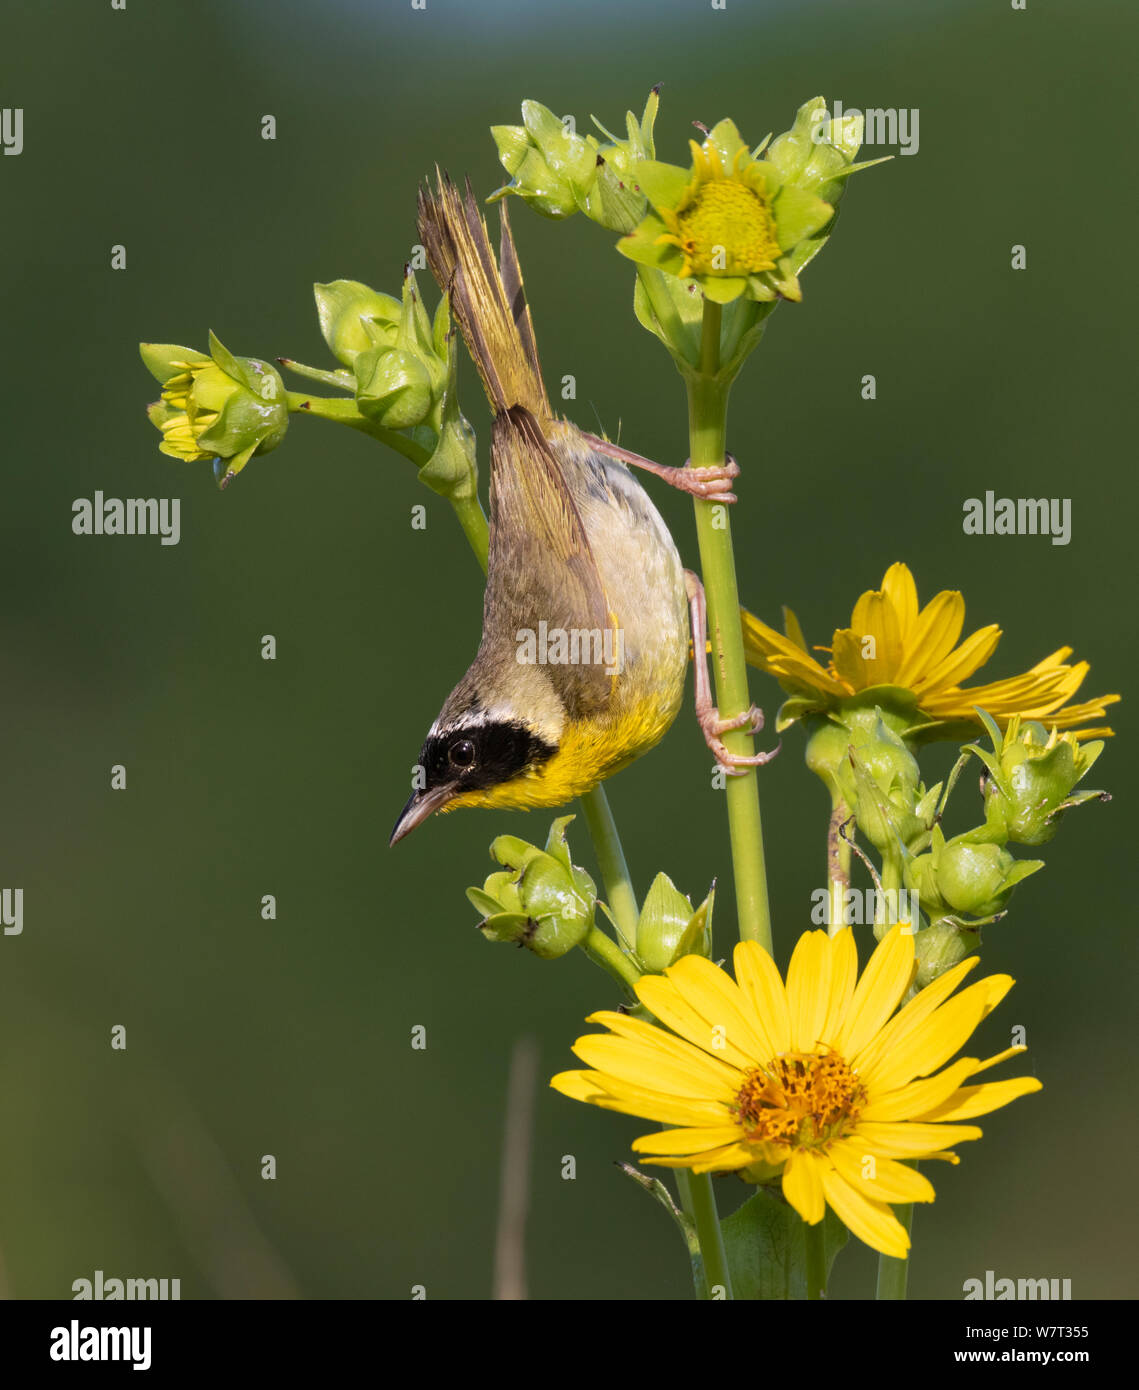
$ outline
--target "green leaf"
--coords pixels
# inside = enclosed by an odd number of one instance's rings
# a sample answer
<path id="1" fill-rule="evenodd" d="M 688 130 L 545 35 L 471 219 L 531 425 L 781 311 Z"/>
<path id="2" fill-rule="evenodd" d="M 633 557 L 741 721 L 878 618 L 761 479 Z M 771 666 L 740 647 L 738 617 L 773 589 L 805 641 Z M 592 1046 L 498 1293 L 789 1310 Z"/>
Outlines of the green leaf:
<path id="1" fill-rule="evenodd" d="M 806 1226 L 794 1209 L 777 1193 L 761 1188 L 735 1212 L 720 1222 L 731 1276 L 735 1299 L 772 1300 L 805 1299 L 807 1291 L 806 1268 Z M 835 1258 L 848 1239 L 847 1229 L 828 1207 L 824 1219 L 825 1272 L 828 1279 Z"/>

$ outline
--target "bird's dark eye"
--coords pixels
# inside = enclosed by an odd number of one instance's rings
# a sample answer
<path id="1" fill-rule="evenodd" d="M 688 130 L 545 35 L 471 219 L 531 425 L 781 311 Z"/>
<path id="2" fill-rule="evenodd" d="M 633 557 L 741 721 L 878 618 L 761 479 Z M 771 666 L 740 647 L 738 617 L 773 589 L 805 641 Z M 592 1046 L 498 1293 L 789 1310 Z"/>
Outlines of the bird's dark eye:
<path id="1" fill-rule="evenodd" d="M 474 743 L 468 739 L 459 739 L 449 744 L 448 755 L 451 764 L 462 769 L 470 768 L 475 763 L 476 753 Z"/>

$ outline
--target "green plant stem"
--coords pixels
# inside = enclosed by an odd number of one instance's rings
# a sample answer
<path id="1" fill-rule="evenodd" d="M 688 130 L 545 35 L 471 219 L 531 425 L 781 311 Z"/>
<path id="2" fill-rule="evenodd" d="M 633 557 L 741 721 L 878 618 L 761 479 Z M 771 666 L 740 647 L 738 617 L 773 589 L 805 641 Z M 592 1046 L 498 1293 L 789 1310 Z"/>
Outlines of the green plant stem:
<path id="1" fill-rule="evenodd" d="M 604 788 L 600 785 L 582 796 L 581 802 L 606 891 L 606 900 L 622 940 L 629 950 L 634 949 L 639 910 L 622 846 Z"/>
<path id="2" fill-rule="evenodd" d="M 641 972 L 627 955 L 599 927 L 594 926 L 581 944 L 587 955 L 597 964 L 625 986 L 631 999 L 636 997 L 632 987 L 641 976 Z"/>
<path id="3" fill-rule="evenodd" d="M 733 1298 L 731 1281 L 711 1176 L 678 1169 L 676 1175 L 683 1210 L 696 1229 L 700 1249 L 699 1272 L 694 1274 L 697 1296 L 704 1299 L 714 1299 L 717 1287 L 723 1290 L 722 1297 L 729 1300 Z"/>
<path id="4" fill-rule="evenodd" d="M 805 1224 L 807 1299 L 813 1301 L 822 1299 L 826 1292 L 826 1273 L 824 1221 L 819 1221 L 813 1225 Z"/>
<path id="5" fill-rule="evenodd" d="M 901 1259 L 879 1254 L 876 1295 L 876 1300 L 905 1300 L 907 1295 L 907 1285 L 909 1265 L 909 1259 Z M 908 1233 L 912 1228 L 913 1204 L 897 1205 L 894 1209 L 895 1215 Z"/>
<path id="6" fill-rule="evenodd" d="M 743 712 L 751 705 L 739 615 L 739 601 L 728 507 L 697 499 L 694 504 L 703 581 L 706 592 L 717 702 L 721 717 L 730 718 Z M 726 795 L 740 938 L 754 940 L 771 952 L 772 942 L 761 816 L 755 768 L 749 768 L 744 776 L 727 778 Z M 690 460 L 693 467 L 722 465 L 724 457 L 728 386 L 719 378 L 722 306 L 704 300 L 700 371 L 688 377 Z M 754 752 L 754 740 L 746 730 L 732 730 L 723 736 L 729 752 L 748 755 Z"/>
<path id="7" fill-rule="evenodd" d="M 451 493 L 448 497 L 460 525 L 485 575 L 488 567 L 488 549 L 489 543 L 488 522 L 477 493 L 473 491 L 469 496 L 461 496 Z"/>
<path id="8" fill-rule="evenodd" d="M 359 413 L 354 400 L 322 397 L 306 393 L 286 392 L 288 410 L 292 413 L 308 414 L 356 429 L 382 442 L 420 467 L 427 463 L 431 455 L 426 448 L 396 431 L 388 429 Z"/>

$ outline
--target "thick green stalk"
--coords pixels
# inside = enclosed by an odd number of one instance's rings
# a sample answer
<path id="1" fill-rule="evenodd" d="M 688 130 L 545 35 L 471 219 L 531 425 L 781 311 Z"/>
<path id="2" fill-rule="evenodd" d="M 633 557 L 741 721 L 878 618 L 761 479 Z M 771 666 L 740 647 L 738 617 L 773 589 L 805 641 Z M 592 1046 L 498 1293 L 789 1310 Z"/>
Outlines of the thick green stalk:
<path id="1" fill-rule="evenodd" d="M 876 1295 L 876 1300 L 905 1300 L 907 1296 L 907 1287 L 909 1259 L 899 1259 L 879 1254 Z M 912 1223 L 913 1206 L 911 1204 L 894 1207 L 895 1215 L 908 1232 Z"/>
<path id="2" fill-rule="evenodd" d="M 813 1225 L 805 1225 L 806 1258 L 807 1300 L 821 1300 L 826 1294 L 826 1271 L 824 1221 L 818 1221 Z"/>
<path id="3" fill-rule="evenodd" d="M 606 892 L 606 900 L 622 940 L 629 950 L 634 949 L 639 910 L 622 846 L 604 788 L 600 785 L 581 796 L 582 805 Z"/>
<path id="4" fill-rule="evenodd" d="M 625 986 L 631 1000 L 636 998 L 632 987 L 641 976 L 641 972 L 633 962 L 605 932 L 594 925 L 582 945 L 587 955 L 597 964 Z"/>
<path id="5" fill-rule="evenodd" d="M 401 454 L 421 468 L 431 456 L 428 450 L 396 431 L 386 428 L 361 414 L 354 400 L 322 397 L 306 393 L 286 392 L 288 409 L 292 413 L 306 413 L 351 427 L 369 435 Z"/>
<path id="6" fill-rule="evenodd" d="M 742 714 L 751 705 L 739 613 L 739 601 L 728 507 L 696 499 L 695 512 L 703 582 L 706 591 L 717 704 L 722 718 Z M 756 771 L 751 767 L 744 776 L 727 778 L 726 793 L 740 938 L 757 941 L 770 952 L 772 944 L 765 861 Z M 690 461 L 693 467 L 723 465 L 728 386 L 716 380 L 720 365 L 721 306 L 705 299 L 700 371 L 689 378 Z M 723 735 L 728 751 L 749 756 L 754 752 L 754 740 L 746 730 L 736 730 Z"/>
<path id="7" fill-rule="evenodd" d="M 467 539 L 485 575 L 488 567 L 488 548 L 489 542 L 488 523 L 476 491 L 462 497 L 452 493 L 448 498 Z"/>
<path id="8" fill-rule="evenodd" d="M 697 1296 L 704 1299 L 714 1299 L 716 1288 L 723 1289 L 722 1298 L 730 1300 L 734 1297 L 710 1173 L 699 1174 L 678 1168 L 676 1175 L 682 1208 L 696 1229 L 700 1250 L 700 1276 L 695 1278 Z"/>

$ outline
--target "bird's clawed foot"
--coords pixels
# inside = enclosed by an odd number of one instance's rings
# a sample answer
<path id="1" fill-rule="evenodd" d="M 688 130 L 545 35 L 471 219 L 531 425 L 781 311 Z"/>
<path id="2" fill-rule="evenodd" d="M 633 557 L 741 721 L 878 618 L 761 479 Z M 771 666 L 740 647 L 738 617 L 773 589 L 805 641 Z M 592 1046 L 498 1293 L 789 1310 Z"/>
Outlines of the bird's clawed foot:
<path id="1" fill-rule="evenodd" d="M 740 473 L 739 466 L 731 455 L 725 455 L 725 464 L 716 466 L 700 467 L 683 466 L 662 471 L 659 475 L 672 486 L 705 501 L 731 504 L 738 500 L 737 495 L 730 489 L 734 480 Z"/>
<path id="2" fill-rule="evenodd" d="M 774 749 L 749 756 L 731 753 L 723 742 L 721 735 L 734 730 L 745 729 L 750 736 L 758 733 L 764 728 L 764 716 L 762 711 L 753 705 L 741 714 L 729 719 L 723 719 L 713 704 L 697 710 L 697 717 L 707 745 L 721 768 L 730 776 L 744 776 L 750 767 L 761 766 L 772 760 L 781 749 L 781 741 Z"/>

